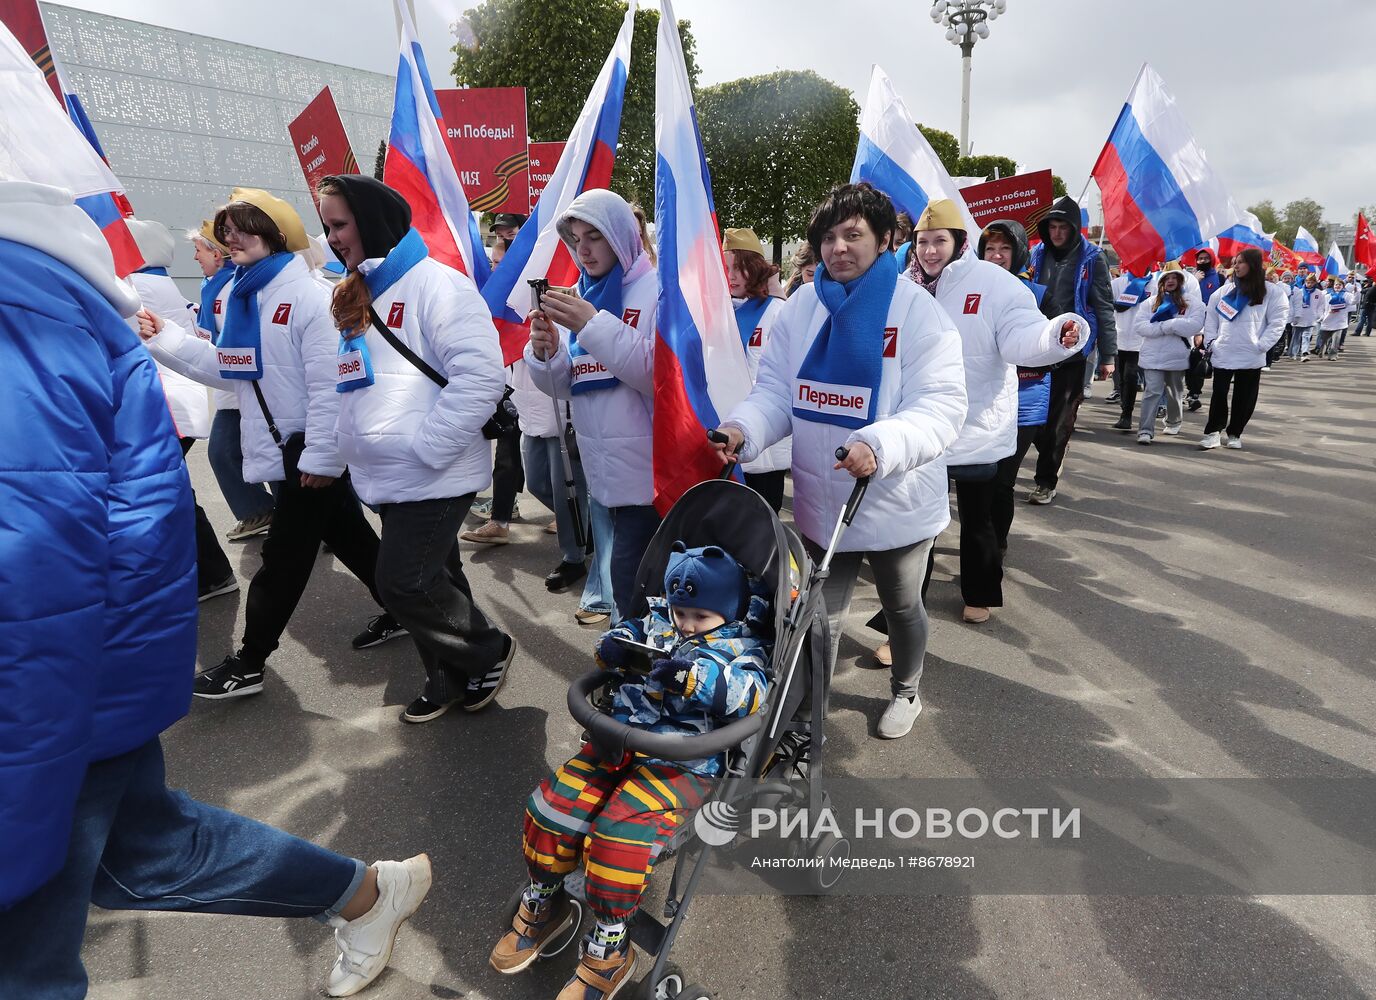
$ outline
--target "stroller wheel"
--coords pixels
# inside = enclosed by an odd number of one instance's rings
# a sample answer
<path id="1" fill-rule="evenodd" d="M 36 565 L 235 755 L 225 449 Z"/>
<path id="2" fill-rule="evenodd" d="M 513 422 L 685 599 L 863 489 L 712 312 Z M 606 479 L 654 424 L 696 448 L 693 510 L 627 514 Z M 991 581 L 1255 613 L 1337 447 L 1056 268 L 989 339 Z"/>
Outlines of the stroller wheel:
<path id="1" fill-rule="evenodd" d="M 707 994 L 699 992 L 695 993 L 689 992 L 698 988 L 687 986 L 681 969 L 673 963 L 666 963 L 663 971 L 657 980 L 653 981 L 648 977 L 641 982 L 639 992 L 635 995 L 640 1000 L 685 1000 L 692 995 L 706 998 Z"/>
<path id="2" fill-rule="evenodd" d="M 851 846 L 848 839 L 836 837 L 832 834 L 827 834 L 819 839 L 813 850 L 813 857 L 820 859 L 823 863 L 822 867 L 813 870 L 815 874 L 814 881 L 819 892 L 827 892 L 835 887 L 845 869 L 833 866 L 833 859 L 838 861 L 851 857 Z"/>

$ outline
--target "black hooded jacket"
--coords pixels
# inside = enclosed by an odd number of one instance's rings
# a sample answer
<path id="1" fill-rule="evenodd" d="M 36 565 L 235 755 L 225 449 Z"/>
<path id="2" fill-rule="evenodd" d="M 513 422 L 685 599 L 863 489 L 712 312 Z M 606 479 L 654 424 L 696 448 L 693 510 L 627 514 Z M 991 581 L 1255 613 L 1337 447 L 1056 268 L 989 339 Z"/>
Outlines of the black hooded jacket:
<path id="1" fill-rule="evenodd" d="M 995 220 L 988 224 L 981 235 L 977 245 L 977 255 L 983 260 L 990 231 L 1001 233 L 1012 245 L 1014 250 L 1012 272 L 1020 276 L 1027 270 L 1030 260 L 1029 242 L 1027 233 L 1022 224 L 1014 220 Z"/>
<path id="2" fill-rule="evenodd" d="M 1084 239 L 1081 229 L 1081 210 L 1077 202 L 1068 196 L 1064 196 L 1055 202 L 1047 214 L 1038 224 L 1038 233 L 1046 249 L 1037 281 L 1048 288 L 1042 302 L 1042 312 L 1049 318 L 1068 312 L 1075 312 L 1075 292 L 1078 262 Z M 1117 345 L 1114 301 L 1106 258 L 1101 253 L 1093 261 L 1088 294 L 1089 308 L 1094 311 L 1097 324 L 1097 346 L 1101 365 L 1112 363 L 1116 355 Z M 1050 241 L 1050 223 L 1062 220 L 1072 227 L 1072 236 L 1062 248 L 1055 248 Z"/>
<path id="3" fill-rule="evenodd" d="M 398 192 L 372 177 L 360 174 L 332 175 L 327 179 L 343 189 L 343 196 L 348 203 L 361 237 L 365 259 L 384 258 L 404 238 L 411 227 L 412 212 L 409 205 Z"/>

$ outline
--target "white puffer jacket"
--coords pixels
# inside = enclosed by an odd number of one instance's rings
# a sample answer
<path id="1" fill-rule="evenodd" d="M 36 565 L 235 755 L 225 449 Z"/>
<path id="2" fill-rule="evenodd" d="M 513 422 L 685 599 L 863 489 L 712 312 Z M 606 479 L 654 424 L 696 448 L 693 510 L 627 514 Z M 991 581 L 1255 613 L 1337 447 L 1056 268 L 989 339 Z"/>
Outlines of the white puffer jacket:
<path id="1" fill-rule="evenodd" d="M 401 342 L 449 381 L 443 389 L 391 346 L 371 325 L 365 337 L 374 376 L 373 385 L 338 394 L 337 440 L 340 459 L 349 467 L 356 493 L 364 503 L 376 505 L 458 497 L 486 488 L 492 480 L 492 448 L 480 432 L 501 398 L 505 384 L 501 352 L 489 311 L 471 278 L 429 257 L 415 265 L 372 302 L 376 313 Z M 378 258 L 359 265 L 364 274 L 381 263 Z"/>
<path id="2" fill-rule="evenodd" d="M 1290 293 L 1290 300 L 1291 306 L 1290 321 L 1294 327 L 1305 328 L 1316 326 L 1324 311 L 1325 301 L 1321 289 L 1316 286 L 1310 293 L 1310 299 L 1307 305 L 1304 300 L 1304 288 L 1293 288 Z"/>
<path id="3" fill-rule="evenodd" d="M 158 362 L 158 370 L 178 434 L 182 438 L 205 439 L 210 435 L 210 419 L 207 392 L 205 386 Z M 162 275 L 146 273 L 133 273 L 128 280 L 139 296 L 142 306 L 181 328 L 187 335 L 200 336 L 194 312 L 181 294 L 172 278 Z M 129 325 L 137 332 L 137 320 L 130 319 Z"/>
<path id="4" fill-rule="evenodd" d="M 329 290 L 315 279 L 298 256 L 258 293 L 263 375 L 258 384 L 283 439 L 304 430 L 306 444 L 298 465 L 301 472 L 338 478 L 345 470 L 336 447 L 336 425 L 340 396 L 336 391 L 338 334 L 329 311 Z M 250 381 L 221 379 L 215 346 L 168 323 L 160 333 L 146 344 L 160 362 L 203 384 L 235 392 L 241 413 L 241 440 L 245 483 L 277 482 L 285 478 L 281 451 L 272 437 Z M 226 285 L 226 302 L 233 285 Z"/>
<path id="5" fill-rule="evenodd" d="M 1136 334 L 1142 341 L 1139 358 L 1139 367 L 1144 370 L 1183 371 L 1189 369 L 1189 358 L 1195 335 L 1202 331 L 1205 319 L 1204 308 L 1197 291 L 1191 291 L 1188 283 L 1184 283 L 1183 292 L 1186 305 L 1185 313 L 1174 318 L 1153 324 L 1150 319 L 1158 305 L 1156 299 L 1159 273 L 1151 282 L 1144 302 L 1137 307 L 1134 320 Z"/>
<path id="6" fill-rule="evenodd" d="M 569 404 L 567 400 L 552 399 L 536 385 L 529 367 L 524 360 L 518 360 L 513 365 L 508 383 L 513 389 L 511 400 L 517 409 L 522 433 L 534 438 L 550 438 L 559 436 L 569 415 Z"/>
<path id="7" fill-rule="evenodd" d="M 791 408 L 799 390 L 798 371 L 828 315 L 813 286 L 801 286 L 786 303 L 773 328 L 773 336 L 761 362 L 758 379 L 749 396 L 723 421 L 740 428 L 746 437 L 742 458 L 750 462 L 763 449 L 793 434 L 794 518 L 801 532 L 815 543 L 826 544 L 855 483 L 847 472 L 833 469 L 836 448 L 859 440 L 872 447 L 879 465 L 855 519 L 839 543 L 840 551 L 888 551 L 936 536 L 950 523 L 945 450 L 956 441 L 967 412 L 960 338 L 953 321 L 929 294 L 910 281 L 898 281 L 885 325 L 897 329 L 893 358 L 884 358 L 874 423 L 857 430 L 794 418 Z"/>
<path id="8" fill-rule="evenodd" d="M 935 297 L 960 332 L 968 410 L 957 441 L 945 453 L 946 466 L 991 464 L 1014 453 L 1017 447 L 1018 384 L 1015 365 L 1038 367 L 1052 365 L 1079 352 L 1090 334 L 1087 322 L 1072 312 L 1048 320 L 1041 312 L 1031 289 L 1003 267 L 979 259 L 971 246 L 960 258 L 953 261 L 940 274 Z M 1074 322 L 1078 330 L 1077 344 L 1067 349 L 1060 344 L 1060 331 L 1065 322 Z"/>
<path id="9" fill-rule="evenodd" d="M 760 361 L 771 337 L 773 326 L 784 306 L 784 299 L 771 298 L 754 332 L 746 343 L 746 359 L 752 386 L 757 379 Z M 791 438 L 786 438 L 768 449 L 755 460 L 742 466 L 744 472 L 753 474 L 766 473 L 791 468 Z"/>
<path id="10" fill-rule="evenodd" d="M 222 326 L 224 311 L 227 306 L 227 295 L 230 285 L 227 283 L 216 296 L 212 306 L 212 314 L 208 316 L 197 315 L 198 335 L 205 339 L 217 339 Z M 215 389 L 212 394 L 212 402 L 215 410 L 238 410 L 238 398 L 232 390 Z"/>
<path id="11" fill-rule="evenodd" d="M 1284 290 L 1273 283 L 1267 283 L 1265 301 L 1258 305 L 1248 305 L 1232 320 L 1225 319 L 1218 310 L 1218 304 L 1235 290 L 1230 280 L 1214 293 L 1206 308 L 1204 334 L 1206 347 L 1212 347 L 1212 364 L 1217 368 L 1228 370 L 1260 369 L 1264 366 L 1267 353 L 1283 334 L 1289 313 L 1288 297 Z"/>
<path id="12" fill-rule="evenodd" d="M 1319 329 L 1326 331 L 1337 331 L 1342 330 L 1347 326 L 1350 315 L 1349 309 L 1351 302 L 1344 292 L 1344 303 L 1335 307 L 1331 304 L 1331 300 L 1335 297 L 1335 293 L 1325 290 L 1323 294 L 1323 303 L 1320 314 Z"/>
<path id="13" fill-rule="evenodd" d="M 561 348 L 547 361 L 539 360 L 528 345 L 524 356 L 537 390 L 571 401 L 573 420 L 589 491 L 598 502 L 608 507 L 651 505 L 654 497 L 652 454 L 653 440 L 654 350 L 658 281 L 656 269 L 643 251 L 623 277 L 623 317 L 600 310 L 579 333 L 578 341 L 593 359 L 607 368 L 621 383 L 613 387 L 572 395 L 568 331 L 560 328 Z"/>
<path id="14" fill-rule="evenodd" d="M 1135 331 L 1135 315 L 1141 305 L 1140 301 L 1126 309 L 1120 311 L 1116 305 L 1131 279 L 1129 274 L 1123 273 L 1111 280 L 1111 288 L 1115 304 L 1115 316 L 1119 351 L 1140 351 L 1141 343 Z"/>

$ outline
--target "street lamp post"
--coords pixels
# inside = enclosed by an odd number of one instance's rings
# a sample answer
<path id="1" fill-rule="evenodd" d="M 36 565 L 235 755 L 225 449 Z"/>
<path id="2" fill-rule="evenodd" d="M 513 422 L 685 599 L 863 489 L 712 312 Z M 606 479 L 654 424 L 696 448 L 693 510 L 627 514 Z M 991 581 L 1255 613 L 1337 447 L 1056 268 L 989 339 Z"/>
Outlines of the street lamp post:
<path id="1" fill-rule="evenodd" d="M 970 155 L 969 124 L 972 59 L 976 39 L 989 37 L 989 23 L 1005 12 L 1007 0 L 935 0 L 930 12 L 933 22 L 946 27 L 946 39 L 959 47 L 962 54 L 962 94 L 960 148 L 961 155 Z"/>

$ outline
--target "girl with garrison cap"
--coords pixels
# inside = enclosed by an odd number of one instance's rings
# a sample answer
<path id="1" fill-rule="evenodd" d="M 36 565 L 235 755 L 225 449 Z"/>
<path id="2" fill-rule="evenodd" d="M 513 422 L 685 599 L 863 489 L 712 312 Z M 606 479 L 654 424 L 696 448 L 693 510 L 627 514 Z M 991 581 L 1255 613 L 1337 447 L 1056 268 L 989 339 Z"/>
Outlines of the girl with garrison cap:
<path id="1" fill-rule="evenodd" d="M 469 712 L 488 706 L 502 687 L 516 648 L 514 639 L 491 624 L 475 603 L 463 571 L 457 535 L 478 491 L 492 482 L 492 451 L 481 431 L 503 395 L 505 374 L 489 311 L 470 278 L 431 258 L 402 195 L 364 174 L 322 178 L 318 188 L 320 213 L 330 244 L 349 274 L 334 290 L 332 313 L 339 330 L 336 389 L 340 402 L 337 431 L 340 458 L 349 465 L 358 497 L 379 512 L 383 528 L 377 571 L 377 585 L 393 621 L 410 633 L 426 672 L 425 688 L 402 713 L 403 722 L 422 723 L 437 718 L 461 700 Z"/>
<path id="2" fill-rule="evenodd" d="M 833 660 L 862 560 L 869 558 L 889 626 L 893 658 L 890 702 L 877 726 L 881 739 L 906 736 L 921 710 L 918 690 L 929 629 L 920 591 L 932 541 L 949 523 L 944 452 L 956 439 L 966 415 L 966 393 L 959 335 L 947 313 L 913 282 L 898 280 L 899 264 L 889 249 L 897 220 L 889 197 L 866 183 L 837 186 L 814 212 L 807 237 L 820 260 L 812 285 L 800 288 L 781 310 L 751 394 L 728 415 L 721 428 L 729 441 L 718 449 L 750 461 L 791 434 L 795 521 L 811 550 L 820 556 L 858 477 L 874 477 L 855 518 L 842 537 L 823 591 L 832 624 Z M 837 447 L 847 448 L 845 459 L 836 461 Z"/>
<path id="3" fill-rule="evenodd" d="M 213 388 L 233 389 L 239 400 L 245 481 L 273 483 L 277 504 L 262 551 L 262 563 L 247 592 L 245 635 L 240 650 L 197 676 L 193 692 L 198 698 L 223 699 L 259 693 L 263 688 L 266 661 L 277 645 L 308 583 L 323 540 L 382 606 L 374 581 L 379 542 L 349 486 L 345 464 L 337 452 L 335 427 L 340 397 L 335 391 L 338 334 L 329 313 L 329 287 L 315 278 L 297 252 L 308 248 L 308 237 L 293 207 L 262 190 L 236 188 L 214 219 L 214 237 L 228 249 L 236 270 L 226 289 L 219 341 L 212 344 L 151 313 L 141 313 L 139 334 L 159 362 Z"/>
<path id="4" fill-rule="evenodd" d="M 728 229 L 724 233 L 723 247 L 728 282 L 738 328 L 746 354 L 748 368 L 752 384 L 757 379 L 760 360 L 769 341 L 773 325 L 784 305 L 784 299 L 770 295 L 770 285 L 779 270 L 766 260 L 763 246 L 752 229 Z M 790 440 L 784 439 L 744 466 L 745 483 L 765 499 L 777 514 L 781 508 L 784 495 L 786 474 L 791 462 Z"/>

